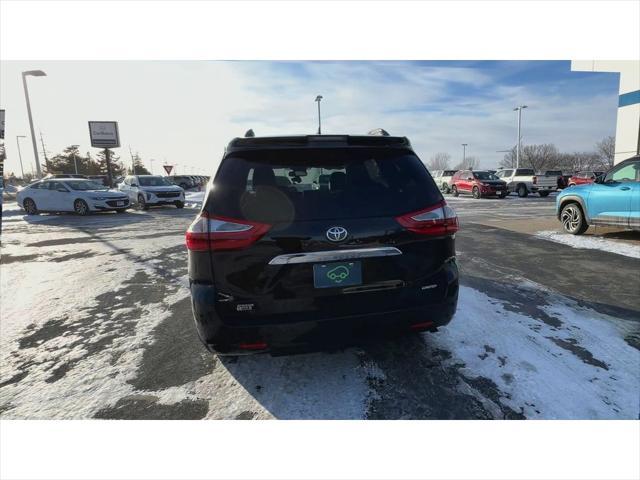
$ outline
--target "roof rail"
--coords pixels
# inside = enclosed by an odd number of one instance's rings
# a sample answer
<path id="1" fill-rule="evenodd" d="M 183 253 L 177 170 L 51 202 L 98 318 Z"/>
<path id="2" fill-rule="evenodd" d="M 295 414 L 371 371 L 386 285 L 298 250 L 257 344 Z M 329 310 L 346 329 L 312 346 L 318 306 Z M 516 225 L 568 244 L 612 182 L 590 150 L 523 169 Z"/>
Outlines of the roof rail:
<path id="1" fill-rule="evenodd" d="M 244 137 L 251 138 L 255 137 L 255 134 L 253 130 L 251 129 L 250 129 L 246 131 Z"/>
<path id="2" fill-rule="evenodd" d="M 377 129 L 370 130 L 367 135 L 382 136 L 390 136 L 388 132 L 385 130 L 381 128 L 375 128 Z"/>

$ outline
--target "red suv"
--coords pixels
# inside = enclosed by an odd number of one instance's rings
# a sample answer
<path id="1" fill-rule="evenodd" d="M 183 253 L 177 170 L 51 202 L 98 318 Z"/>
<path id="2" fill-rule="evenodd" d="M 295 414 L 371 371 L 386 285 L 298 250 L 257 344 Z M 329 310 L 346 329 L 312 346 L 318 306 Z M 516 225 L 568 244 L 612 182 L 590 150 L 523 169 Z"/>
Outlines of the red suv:
<path id="1" fill-rule="evenodd" d="M 466 193 L 470 194 L 477 199 L 489 196 L 498 196 L 505 199 L 509 192 L 505 181 L 501 180 L 495 175 L 487 171 L 480 171 L 462 170 L 455 173 L 451 181 L 451 191 L 453 195 L 457 197 L 461 193 Z"/>
<path id="2" fill-rule="evenodd" d="M 583 184 L 590 184 L 594 182 L 597 177 L 602 175 L 605 172 L 597 171 L 584 171 L 576 174 L 570 177 L 568 183 L 569 188 L 571 186 Z"/>

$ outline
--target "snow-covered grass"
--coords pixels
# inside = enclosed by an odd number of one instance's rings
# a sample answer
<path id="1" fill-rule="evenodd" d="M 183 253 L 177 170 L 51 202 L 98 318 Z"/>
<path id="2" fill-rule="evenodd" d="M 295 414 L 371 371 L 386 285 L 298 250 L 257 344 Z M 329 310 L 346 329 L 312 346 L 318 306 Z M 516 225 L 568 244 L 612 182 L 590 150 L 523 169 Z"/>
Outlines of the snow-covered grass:
<path id="1" fill-rule="evenodd" d="M 640 258 L 640 241 L 636 244 L 632 244 L 624 242 L 618 242 L 598 237 L 588 236 L 581 236 L 561 233 L 554 231 L 540 231 L 535 234 L 536 237 L 566 245 L 576 248 L 599 250 L 634 258 Z"/>
<path id="2" fill-rule="evenodd" d="M 625 342 L 623 338 L 625 328 L 633 328 L 619 320 L 599 314 L 591 310 L 568 304 L 563 297 L 556 296 L 552 304 L 542 307 L 547 314 L 561 321 L 563 326 L 557 328 L 529 316 L 505 309 L 504 304 L 474 289 L 461 287 L 458 312 L 450 325 L 436 334 L 425 335 L 425 341 L 452 353 L 449 364 L 465 364 L 460 373 L 469 378 L 483 377 L 492 381 L 499 390 L 501 403 L 529 418 L 548 419 L 591 419 L 614 418 L 637 419 L 639 414 L 640 382 L 640 352 Z"/>

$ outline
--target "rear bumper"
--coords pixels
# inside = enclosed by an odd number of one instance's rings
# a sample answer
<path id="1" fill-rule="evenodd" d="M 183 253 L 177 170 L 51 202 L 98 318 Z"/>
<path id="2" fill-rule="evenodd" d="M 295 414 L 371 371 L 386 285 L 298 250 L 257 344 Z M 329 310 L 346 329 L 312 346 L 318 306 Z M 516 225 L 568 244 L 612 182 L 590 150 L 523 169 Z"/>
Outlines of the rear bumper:
<path id="1" fill-rule="evenodd" d="M 215 352 L 227 354 L 250 353 L 257 350 L 275 353 L 287 353 L 316 350 L 329 347 L 339 347 L 351 345 L 364 338 L 386 336 L 395 333 L 425 330 L 433 331 L 449 323 L 456 312 L 459 286 L 457 265 L 453 261 L 446 264 L 448 282 L 444 296 L 440 301 L 419 306 L 405 307 L 401 305 L 390 305 L 389 309 L 381 312 L 344 316 L 337 310 L 334 317 L 308 321 L 304 321 L 304 314 L 300 314 L 301 320 L 283 323 L 266 323 L 254 317 L 241 325 L 236 321 L 231 324 L 219 315 L 215 308 L 217 296 L 215 286 L 208 284 L 191 283 L 192 308 L 198 335 L 208 349 Z M 256 350 L 246 348 L 246 344 L 253 345 Z"/>

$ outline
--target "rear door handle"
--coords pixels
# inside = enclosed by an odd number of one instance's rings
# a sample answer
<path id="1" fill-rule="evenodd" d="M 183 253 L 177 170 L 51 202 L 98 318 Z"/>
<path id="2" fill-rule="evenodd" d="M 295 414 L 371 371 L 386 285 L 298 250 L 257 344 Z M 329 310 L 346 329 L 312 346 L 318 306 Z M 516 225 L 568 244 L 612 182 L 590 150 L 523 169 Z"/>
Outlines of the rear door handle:
<path id="1" fill-rule="evenodd" d="M 630 190 L 630 187 L 628 187 L 624 186 L 626 187 L 621 187 L 620 190 Z"/>

